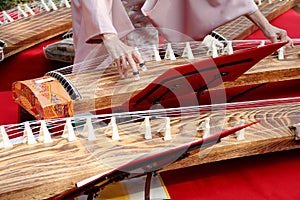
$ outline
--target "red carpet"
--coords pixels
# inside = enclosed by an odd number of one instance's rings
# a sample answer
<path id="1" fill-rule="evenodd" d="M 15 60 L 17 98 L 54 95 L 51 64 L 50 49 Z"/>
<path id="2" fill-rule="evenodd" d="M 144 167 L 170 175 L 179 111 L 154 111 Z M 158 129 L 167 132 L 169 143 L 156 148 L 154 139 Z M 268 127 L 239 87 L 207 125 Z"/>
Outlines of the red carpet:
<path id="1" fill-rule="evenodd" d="M 25 51 L 19 53 L 8 58 L 4 59 L 4 61 L 0 62 L 0 72 L 1 76 L 0 85 L 0 91 L 11 91 L 11 86 L 13 82 L 17 81 L 30 79 L 39 77 L 43 76 L 47 72 L 56 69 L 65 65 L 65 64 L 57 62 L 50 61 L 46 59 L 44 55 L 43 48 L 49 44 L 57 40 L 58 39 L 53 39 L 43 43 L 35 46 Z"/>
<path id="2" fill-rule="evenodd" d="M 12 96 L 12 92 L 10 91 L 3 91 L 5 92 L 0 92 L 0 125 L 7 124 L 19 123 L 18 111 L 18 107 L 17 103 L 13 102 Z"/>
<path id="3" fill-rule="evenodd" d="M 291 151 L 279 152 L 263 155 L 242 158 L 230 160 L 203 165 L 167 172 L 160 173 L 167 188 L 172 200 L 181 200 L 185 199 L 190 200 L 242 200 L 255 200 L 259 199 L 270 200 L 295 200 L 300 198 L 300 190 L 297 189 L 299 185 L 300 174 L 298 169 L 300 165 L 300 149 Z"/>

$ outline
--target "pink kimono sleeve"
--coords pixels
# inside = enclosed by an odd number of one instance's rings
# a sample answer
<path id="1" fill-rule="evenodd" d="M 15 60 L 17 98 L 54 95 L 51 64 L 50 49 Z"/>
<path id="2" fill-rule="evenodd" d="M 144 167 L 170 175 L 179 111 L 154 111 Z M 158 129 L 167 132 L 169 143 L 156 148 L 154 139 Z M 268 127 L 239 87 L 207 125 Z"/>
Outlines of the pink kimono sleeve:
<path id="1" fill-rule="evenodd" d="M 100 35 L 104 33 L 116 33 L 121 37 L 133 30 L 133 26 L 125 10 L 121 1 L 119 0 L 82 0 L 82 15 L 85 27 L 84 26 L 85 32 L 85 41 L 88 43 L 98 43 L 100 40 Z"/>
<path id="2" fill-rule="evenodd" d="M 153 25 L 164 35 L 166 39 L 172 42 L 179 42 L 195 40 L 201 40 L 214 29 L 240 16 L 255 12 L 258 8 L 253 0 L 146 0 L 146 1 L 142 9 L 143 13 L 147 16 Z"/>

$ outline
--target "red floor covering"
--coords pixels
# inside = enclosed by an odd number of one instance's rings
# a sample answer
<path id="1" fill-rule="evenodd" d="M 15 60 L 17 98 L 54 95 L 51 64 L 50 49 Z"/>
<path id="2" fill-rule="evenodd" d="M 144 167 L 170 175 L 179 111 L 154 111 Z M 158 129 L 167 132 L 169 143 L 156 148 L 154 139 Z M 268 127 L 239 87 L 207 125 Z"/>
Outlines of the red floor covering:
<path id="1" fill-rule="evenodd" d="M 272 153 L 224 161 L 177 170 L 162 173 L 161 175 L 167 188 L 172 200 L 181 200 L 185 199 L 190 200 L 256 200 L 296 200 L 300 199 L 300 192 L 299 188 L 300 173 L 299 169 L 300 165 L 300 149 L 288 151 Z M 271 22 L 273 24 L 287 30 L 290 37 L 295 38 L 300 38 L 299 23 L 300 25 L 300 15 L 293 10 L 290 10 Z M 299 96 L 300 90 L 299 80 L 285 85 L 277 83 L 279 87 L 268 87 L 271 85 L 266 85 L 261 94 L 265 94 L 269 97 L 278 95 L 279 97 L 290 96 Z M 257 31 L 246 39 L 265 39 L 261 31 Z M 244 101 L 245 95 L 236 100 Z M 249 94 L 245 97 L 250 101 L 249 97 Z M 275 88 L 281 90 L 276 92 Z"/>
<path id="2" fill-rule="evenodd" d="M 300 174 L 299 170 L 300 162 L 300 150 L 291 150 L 293 151 L 280 152 L 269 154 L 218 162 L 169 172 L 161 173 L 170 195 L 173 200 L 192 199 L 204 199 L 208 200 L 219 199 L 250 199 L 281 199 L 300 199 L 300 193 L 299 186 Z M 0 63 L 0 73 L 2 77 L 0 81 L 0 124 L 15 123 L 18 119 L 18 109 L 16 104 L 11 101 L 11 83 L 18 80 L 22 80 L 40 77 L 46 72 L 64 65 L 48 61 L 43 56 L 42 47 L 46 45 L 46 42 L 9 58 Z M 299 38 L 299 26 L 300 18 L 298 14 L 291 10 L 273 21 L 272 23 L 288 30 L 290 36 L 294 38 Z M 246 39 L 263 38 L 262 34 L 258 32 Z M 290 82 L 293 87 L 289 87 L 296 96 L 298 92 L 297 87 Z M 288 91 L 285 91 L 280 93 L 285 95 Z M 295 83 L 299 84 L 299 80 Z"/>

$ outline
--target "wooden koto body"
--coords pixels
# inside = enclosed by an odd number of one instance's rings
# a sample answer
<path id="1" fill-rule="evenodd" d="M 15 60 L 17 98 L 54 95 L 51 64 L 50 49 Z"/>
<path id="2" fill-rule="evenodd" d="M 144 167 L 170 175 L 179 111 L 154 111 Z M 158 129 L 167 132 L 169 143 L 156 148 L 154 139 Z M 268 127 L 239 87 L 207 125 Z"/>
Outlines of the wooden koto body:
<path id="1" fill-rule="evenodd" d="M 292 80 L 296 80 L 300 78 L 300 45 L 296 45 L 293 49 L 286 49 L 284 59 L 280 60 L 277 55 L 272 55 L 267 57 L 263 59 L 253 67 L 246 72 L 236 80 L 233 82 L 228 82 L 224 83 L 224 88 L 230 88 L 238 86 L 267 83 L 270 82 L 274 82 Z"/>
<path id="2" fill-rule="evenodd" d="M 91 70 L 83 73 L 66 75 L 67 78 L 62 81 L 62 84 L 71 83 L 66 85 L 50 84 L 48 82 L 57 82 L 57 80 L 49 79 L 49 77 L 43 77 L 39 79 L 17 82 L 13 84 L 13 97 L 21 106 L 38 119 L 47 119 L 72 116 L 72 114 L 77 114 L 102 110 L 102 113 L 111 113 L 112 109 L 125 111 L 144 110 L 150 109 L 155 104 L 160 103 L 164 100 L 197 92 L 199 94 L 206 90 L 217 86 L 225 82 L 233 81 L 262 59 L 271 54 L 283 45 L 282 42 L 277 44 L 269 44 L 260 48 L 255 47 L 237 52 L 233 54 L 216 57 L 197 60 L 179 59 L 175 61 L 164 61 L 156 63 L 147 63 L 148 70 L 145 72 L 141 72 L 141 79 L 137 81 L 130 77 L 124 80 L 119 80 L 119 76 L 115 67 L 110 67 L 103 70 Z M 59 104 L 59 99 L 53 100 L 52 96 L 58 94 L 62 94 L 63 86 L 67 90 L 71 85 L 75 86 L 76 90 L 80 93 L 81 99 L 73 101 L 73 111 L 68 111 L 72 103 L 64 104 Z M 27 88 L 32 91 L 25 93 L 19 88 Z M 66 95 L 63 102 L 69 102 L 71 98 Z M 52 106 L 51 112 L 45 110 Z M 39 87 L 43 95 L 38 94 Z M 190 106 L 181 104 L 178 106 Z M 58 113 L 54 113 L 56 108 Z M 58 87 L 50 87 L 54 85 Z M 65 116 L 61 115 L 68 114 Z"/>
<path id="3" fill-rule="evenodd" d="M 56 196 L 69 190 L 76 191 L 75 184 L 79 188 L 100 177 L 107 177 L 100 182 L 103 186 L 111 181 L 126 178 L 117 175 L 114 171 L 124 165 L 130 168 L 127 163 L 135 163 L 143 157 L 149 168 L 143 167 L 135 172 L 144 174 L 144 170 L 168 170 L 221 160 L 270 152 L 291 149 L 300 147 L 299 142 L 295 141 L 295 133 L 288 128 L 299 122 L 300 106 L 300 98 L 280 99 L 255 102 L 247 102 L 232 104 L 214 105 L 190 108 L 181 108 L 177 110 L 169 109 L 150 112 L 137 112 L 114 115 L 117 120 L 118 137 L 114 135 L 112 115 L 89 116 L 80 118 L 73 118 L 73 129 L 68 128 L 69 119 L 53 120 L 46 121 L 53 141 L 46 141 L 41 136 L 41 132 L 37 130 L 42 121 L 31 121 L 32 133 L 40 140 L 35 142 L 29 140 L 30 131 L 22 128 L 25 124 L 19 124 L 4 127 L 8 135 L 14 134 L 9 130 L 15 130 L 17 126 L 21 132 L 26 130 L 28 140 L 14 141 L 13 146 L 7 147 L 7 140 L 3 139 L 0 142 L 6 143 L 6 148 L 1 148 L 0 171 L 1 178 L 0 183 L 0 199 L 43 199 Z M 222 138 L 220 143 L 214 145 L 217 141 L 215 139 L 212 147 L 196 148 L 185 156 L 185 149 L 172 155 L 171 159 L 167 162 L 159 156 L 158 152 L 164 153 L 195 141 L 210 137 L 225 130 L 229 130 L 235 127 L 258 121 L 260 122 L 242 130 L 235 135 Z M 150 116 L 150 136 L 146 140 L 147 124 L 146 116 Z M 93 131 L 88 133 L 86 128 L 88 124 L 93 126 Z M 166 133 L 169 129 L 170 134 L 167 138 Z M 44 128 L 43 137 L 47 136 Z M 109 176 L 113 171 L 115 176 Z M 127 173 L 134 173 L 130 169 Z M 165 165 L 156 165 L 161 162 Z M 157 159 L 151 159 L 157 155 Z M 2 125 L 1 129 L 3 138 L 3 132 Z"/>
<path id="4" fill-rule="evenodd" d="M 3 50 L 5 58 L 15 54 L 35 45 L 65 33 L 72 28 L 71 9 L 66 7 L 62 7 L 55 10 L 47 11 L 36 14 L 25 18 L 19 19 L 13 22 L 6 24 L 0 25 L 0 40 L 5 41 L 6 45 Z"/>

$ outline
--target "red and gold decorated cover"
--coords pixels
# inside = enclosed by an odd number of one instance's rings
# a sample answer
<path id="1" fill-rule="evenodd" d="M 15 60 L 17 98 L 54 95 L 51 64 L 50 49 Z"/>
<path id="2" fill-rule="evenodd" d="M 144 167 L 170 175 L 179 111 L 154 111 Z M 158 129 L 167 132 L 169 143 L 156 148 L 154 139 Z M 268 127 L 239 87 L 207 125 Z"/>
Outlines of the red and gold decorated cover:
<path id="1" fill-rule="evenodd" d="M 68 93 L 60 83 L 54 78 L 49 76 L 45 76 L 40 78 L 22 81 L 15 82 L 12 86 L 13 98 L 16 102 L 37 119 L 49 119 L 74 116 L 73 115 L 72 100 Z"/>

